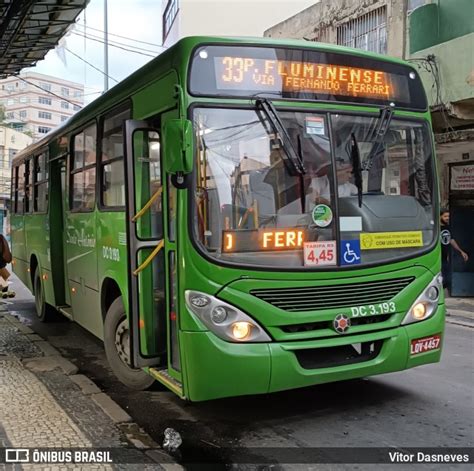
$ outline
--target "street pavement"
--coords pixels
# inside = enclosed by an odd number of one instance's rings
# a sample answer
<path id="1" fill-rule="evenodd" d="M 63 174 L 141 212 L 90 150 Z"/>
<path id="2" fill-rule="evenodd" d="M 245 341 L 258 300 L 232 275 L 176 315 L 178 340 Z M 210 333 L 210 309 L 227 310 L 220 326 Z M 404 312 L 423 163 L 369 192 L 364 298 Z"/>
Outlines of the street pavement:
<path id="1" fill-rule="evenodd" d="M 274 450 L 299 448 L 303 452 L 312 447 L 392 447 L 399 450 L 409 447 L 472 447 L 474 442 L 473 413 L 473 383 L 474 375 L 473 352 L 473 300 L 449 300 L 443 356 L 439 364 L 428 365 L 397 373 L 312 387 L 268 395 L 242 397 L 197 403 L 184 402 L 157 383 L 148 391 L 137 392 L 128 390 L 115 379 L 108 366 L 101 343 L 81 327 L 62 318 L 50 324 L 43 324 L 37 321 L 32 298 L 19 286 L 20 296 L 8 306 L 11 313 L 49 343 L 125 410 L 138 425 L 157 443 L 162 443 L 164 428 L 171 427 L 181 434 L 183 443 L 175 457 L 183 463 L 215 463 L 215 469 L 228 469 L 224 464 L 238 462 L 252 448 L 257 447 L 256 460 L 269 463 L 275 462 Z M 311 466 L 305 464 L 282 467 L 300 469 L 380 469 L 381 465 L 345 465 Z M 420 465 L 426 469 L 470 469 L 469 465 L 431 465 Z M 383 465 L 384 469 L 411 469 L 410 465 Z M 236 465 L 239 469 L 248 467 L 243 465 Z"/>
<path id="2" fill-rule="evenodd" d="M 0 303 L 0 447 L 28 449 L 32 459 L 34 449 L 59 448 L 73 451 L 108 451 L 113 462 L 118 464 L 82 464 L 72 463 L 58 467 L 50 464 L 23 464 L 23 469 L 30 469 L 50 471 L 64 469 L 108 470 L 113 469 L 164 469 L 154 461 L 158 458 L 171 461 L 159 448 L 132 420 L 123 410 L 86 377 L 77 373 L 77 367 L 60 355 L 57 350 L 9 313 L 7 308 L 13 305 Z M 1 464 L 4 458 L 0 449 L 0 470 L 21 469 L 19 464 Z"/>

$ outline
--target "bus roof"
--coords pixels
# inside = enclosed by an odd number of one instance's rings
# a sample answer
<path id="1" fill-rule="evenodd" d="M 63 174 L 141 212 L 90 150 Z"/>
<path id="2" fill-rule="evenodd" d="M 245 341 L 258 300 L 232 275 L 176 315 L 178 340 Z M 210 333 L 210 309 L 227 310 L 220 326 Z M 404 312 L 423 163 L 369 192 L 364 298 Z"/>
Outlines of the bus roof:
<path id="1" fill-rule="evenodd" d="M 70 133 L 87 122 L 94 116 L 111 108 L 151 81 L 156 78 L 156 72 L 169 66 L 178 69 L 186 67 L 193 51 L 197 46 L 205 44 L 240 45 L 263 45 L 268 46 L 302 48 L 323 51 L 344 53 L 412 67 L 407 61 L 375 53 L 337 45 L 294 39 L 283 39 L 248 37 L 191 36 L 183 38 L 120 82 L 115 85 L 105 93 L 84 107 L 63 124 L 55 128 L 41 139 L 18 153 L 13 160 L 12 165 L 36 152 L 40 151 L 52 140 L 62 135 Z M 186 58 L 184 62 L 178 58 Z"/>

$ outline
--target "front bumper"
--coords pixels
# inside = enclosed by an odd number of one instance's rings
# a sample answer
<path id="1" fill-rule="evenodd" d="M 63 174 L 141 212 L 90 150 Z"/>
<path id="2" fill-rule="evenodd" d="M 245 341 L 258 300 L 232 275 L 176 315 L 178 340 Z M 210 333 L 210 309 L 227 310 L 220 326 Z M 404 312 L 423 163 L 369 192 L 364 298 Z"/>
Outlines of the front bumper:
<path id="1" fill-rule="evenodd" d="M 199 401 L 239 395 L 260 394 L 397 371 L 439 361 L 441 354 L 441 348 L 410 356 L 411 340 L 438 334 L 443 338 L 445 317 L 445 305 L 440 304 L 433 316 L 425 321 L 380 331 L 354 335 L 344 335 L 323 339 L 305 341 L 240 344 L 225 342 L 210 332 L 181 332 L 181 342 L 185 346 L 186 382 L 186 396 L 193 401 Z M 377 356 L 368 360 L 349 364 L 313 369 L 303 368 L 297 358 L 295 351 L 342 346 L 361 343 L 372 343 L 378 341 L 382 344 Z"/>

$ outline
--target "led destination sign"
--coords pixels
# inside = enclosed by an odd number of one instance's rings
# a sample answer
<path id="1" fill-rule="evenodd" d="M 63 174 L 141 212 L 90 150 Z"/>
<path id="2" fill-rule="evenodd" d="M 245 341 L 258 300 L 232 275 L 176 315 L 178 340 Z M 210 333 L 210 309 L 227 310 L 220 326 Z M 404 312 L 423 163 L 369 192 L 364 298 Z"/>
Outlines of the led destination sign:
<path id="1" fill-rule="evenodd" d="M 305 234 L 303 230 L 293 229 L 262 229 L 259 230 L 223 231 L 223 245 L 222 250 L 227 253 L 236 252 L 263 251 L 271 251 L 290 250 L 303 249 Z"/>
<path id="2" fill-rule="evenodd" d="M 235 88 L 242 84 L 250 88 L 256 87 L 274 89 L 276 85 L 284 91 L 295 92 L 321 92 L 347 96 L 382 97 L 386 99 L 396 95 L 393 84 L 388 73 L 380 71 L 346 66 L 281 60 L 256 59 L 248 57 L 226 57 L 215 57 L 216 84 L 218 88 L 225 89 Z"/>
<path id="3" fill-rule="evenodd" d="M 330 101 L 335 101 L 385 105 L 393 104 L 397 107 L 421 110 L 427 110 L 426 97 L 418 74 L 410 65 L 368 56 L 362 56 L 355 52 L 322 50 L 315 45 L 300 48 L 240 45 L 234 46 L 212 44 L 198 47 L 195 51 L 190 65 L 189 90 L 192 95 L 202 96 L 261 97 Z"/>

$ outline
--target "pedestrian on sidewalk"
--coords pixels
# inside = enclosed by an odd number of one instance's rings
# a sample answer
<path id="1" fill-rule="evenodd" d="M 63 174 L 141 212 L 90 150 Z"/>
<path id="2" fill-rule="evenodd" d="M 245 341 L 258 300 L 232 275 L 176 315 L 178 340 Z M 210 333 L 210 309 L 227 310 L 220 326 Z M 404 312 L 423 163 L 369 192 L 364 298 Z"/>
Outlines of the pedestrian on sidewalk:
<path id="1" fill-rule="evenodd" d="M 442 267 L 443 287 L 448 289 L 449 293 L 451 289 L 451 263 L 449 247 L 453 247 L 458 252 L 465 262 L 467 262 L 469 258 L 468 254 L 462 250 L 456 241 L 452 236 L 450 226 L 450 215 L 448 209 L 442 209 L 440 212 L 441 245 L 442 251 L 441 255 L 442 261 Z"/>
<path id="2" fill-rule="evenodd" d="M 8 243 L 3 234 L 0 234 L 0 286 L 1 294 L 2 298 L 14 297 L 16 292 L 8 290 L 9 283 L 8 282 L 8 278 L 10 277 L 10 273 L 5 266 L 12 261 L 12 255 Z"/>

